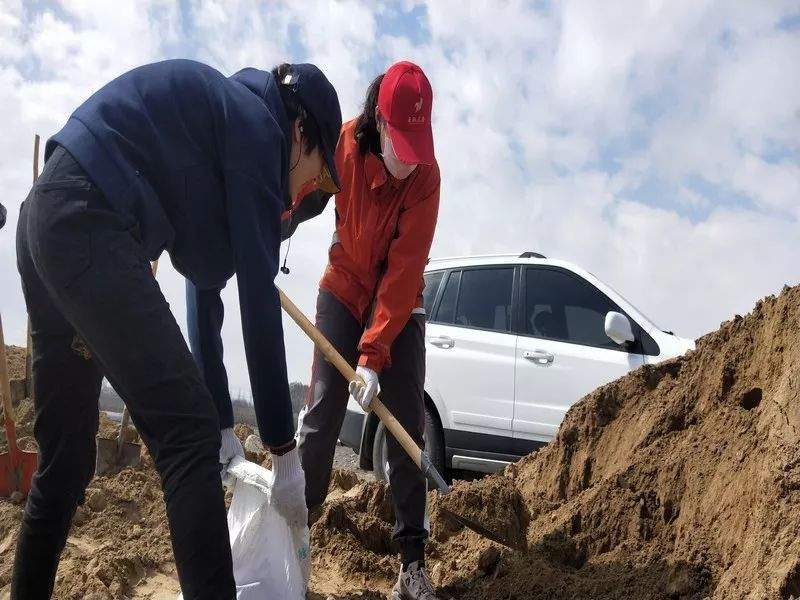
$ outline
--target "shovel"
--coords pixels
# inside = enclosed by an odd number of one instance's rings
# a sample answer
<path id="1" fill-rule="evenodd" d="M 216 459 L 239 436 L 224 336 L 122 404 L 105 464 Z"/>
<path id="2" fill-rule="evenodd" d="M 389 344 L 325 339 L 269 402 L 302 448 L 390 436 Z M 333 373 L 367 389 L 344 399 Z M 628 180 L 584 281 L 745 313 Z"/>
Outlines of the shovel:
<path id="1" fill-rule="evenodd" d="M 116 439 L 97 438 L 97 457 L 95 475 L 103 475 L 118 472 L 124 468 L 138 465 L 140 461 L 140 454 L 141 448 L 140 444 L 125 441 L 125 434 L 129 421 L 129 413 L 126 406 L 123 411 L 119 433 Z"/>
<path id="2" fill-rule="evenodd" d="M 102 475 L 118 472 L 124 468 L 138 465 L 140 461 L 141 445 L 136 443 L 126 441 L 125 437 L 130 417 L 127 405 L 123 409 L 122 418 L 118 435 L 116 439 L 97 438 L 97 454 L 95 475 Z M 151 264 L 153 276 L 156 276 L 158 265 L 158 259 Z"/>
<path id="3" fill-rule="evenodd" d="M 32 477 L 37 468 L 38 458 L 37 453 L 20 450 L 17 445 L 14 415 L 11 399 L 10 381 L 8 376 L 4 338 L 1 318 L 0 320 L 0 394 L 2 401 L 5 428 L 8 448 L 8 452 L 0 455 L 0 496 L 7 497 L 16 492 L 27 496 L 31 488 Z M 25 371 L 27 394 L 31 395 L 30 342 L 30 320 L 28 326 L 26 349 L 26 366 Z M 36 134 L 34 142 L 34 167 L 33 180 L 35 184 L 38 173 L 39 136 Z"/>
<path id="4" fill-rule="evenodd" d="M 435 482 L 439 492 L 443 495 L 450 494 L 450 488 L 431 462 L 429 456 L 418 445 L 376 395 L 371 401 L 370 408 L 379 418 L 426 477 Z M 357 379 L 355 371 L 316 327 L 280 289 L 279 294 L 282 307 L 312 341 L 330 363 L 334 365 L 346 380 L 350 382 Z M 480 523 L 442 507 L 438 507 L 440 511 L 460 524 L 474 531 L 480 535 L 510 548 L 519 549 L 507 536 L 490 530 Z"/>
<path id="5" fill-rule="evenodd" d="M 37 468 L 37 453 L 23 451 L 17 446 L 16 433 L 7 366 L 4 340 L 1 317 L 0 320 L 0 387 L 8 449 L 6 453 L 0 454 L 0 496 L 7 497 L 16 492 L 26 497 L 30 491 L 32 478 Z"/>

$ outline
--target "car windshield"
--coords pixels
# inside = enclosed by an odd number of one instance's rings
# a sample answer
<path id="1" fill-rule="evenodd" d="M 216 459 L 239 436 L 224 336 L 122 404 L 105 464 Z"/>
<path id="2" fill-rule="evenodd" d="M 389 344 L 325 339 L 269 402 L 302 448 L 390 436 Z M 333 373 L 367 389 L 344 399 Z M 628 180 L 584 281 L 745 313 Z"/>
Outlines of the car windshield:
<path id="1" fill-rule="evenodd" d="M 632 303 L 622 294 L 615 288 L 606 282 L 602 282 L 626 303 L 630 306 L 636 309 L 639 314 L 643 316 L 648 322 L 652 324 L 658 329 L 666 333 L 671 333 L 664 329 L 663 329 L 656 324 L 655 321 L 641 311 L 637 306 Z"/>

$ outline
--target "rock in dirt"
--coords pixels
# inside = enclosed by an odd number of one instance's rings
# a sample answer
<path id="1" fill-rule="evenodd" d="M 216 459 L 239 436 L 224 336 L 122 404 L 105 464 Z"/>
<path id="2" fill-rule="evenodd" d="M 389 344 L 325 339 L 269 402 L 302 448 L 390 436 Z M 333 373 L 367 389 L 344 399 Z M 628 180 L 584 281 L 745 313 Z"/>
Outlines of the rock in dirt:
<path id="1" fill-rule="evenodd" d="M 250 434 L 246 439 L 243 445 L 245 453 L 245 458 L 249 461 L 259 464 L 263 463 L 267 457 L 267 453 L 259 437 L 254 434 Z"/>
<path id="2" fill-rule="evenodd" d="M 243 445 L 248 437 L 254 434 L 254 429 L 248 425 L 242 423 L 238 423 L 234 425 L 234 433 Z"/>
<path id="3" fill-rule="evenodd" d="M 104 490 L 100 489 L 90 489 L 87 494 L 85 503 L 93 512 L 102 512 L 108 505 L 108 499 Z"/>

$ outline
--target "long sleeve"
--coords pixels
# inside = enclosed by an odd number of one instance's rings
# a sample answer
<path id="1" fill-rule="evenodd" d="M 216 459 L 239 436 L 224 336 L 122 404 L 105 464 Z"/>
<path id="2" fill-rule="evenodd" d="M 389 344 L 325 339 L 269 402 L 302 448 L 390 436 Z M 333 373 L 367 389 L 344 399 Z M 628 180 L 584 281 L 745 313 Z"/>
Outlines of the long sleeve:
<path id="1" fill-rule="evenodd" d="M 224 316 L 224 306 L 220 295 L 221 289 L 200 290 L 190 281 L 186 279 L 186 292 L 187 324 L 191 351 L 218 410 L 221 428 L 233 427 L 234 420 L 226 370 L 223 361 L 223 346 L 221 332 Z"/>
<path id="2" fill-rule="evenodd" d="M 266 172 L 263 183 L 239 171 L 227 171 L 225 175 L 228 204 L 227 208 L 231 242 L 234 253 L 245 350 L 259 432 L 265 445 L 274 448 L 290 443 L 295 433 L 288 383 L 280 301 L 274 279 L 278 271 L 282 204 L 277 168 L 272 177 Z"/>
<path id="3" fill-rule="evenodd" d="M 398 220 L 397 235 L 389 247 L 385 272 L 378 286 L 375 308 L 371 324 L 362 336 L 359 346 L 360 355 L 359 364 L 379 372 L 390 363 L 390 352 L 392 343 L 408 321 L 420 293 L 422 277 L 434 235 L 437 220 L 439 201 L 439 181 L 437 172 L 434 189 L 415 203 L 402 209 Z"/>

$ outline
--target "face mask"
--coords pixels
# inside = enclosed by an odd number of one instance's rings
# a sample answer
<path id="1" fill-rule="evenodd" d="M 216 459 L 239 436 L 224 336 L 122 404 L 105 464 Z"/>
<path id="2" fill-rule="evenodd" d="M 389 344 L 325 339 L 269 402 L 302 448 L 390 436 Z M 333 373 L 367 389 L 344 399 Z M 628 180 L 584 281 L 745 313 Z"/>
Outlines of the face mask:
<path id="1" fill-rule="evenodd" d="M 392 176 L 399 180 L 405 179 L 416 169 L 417 165 L 403 163 L 396 155 L 392 146 L 391 140 L 384 125 L 381 131 L 381 145 L 383 161 L 387 169 Z"/>

